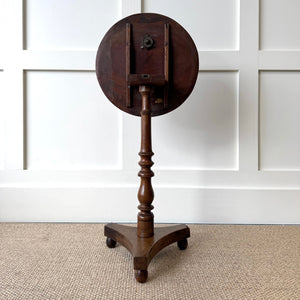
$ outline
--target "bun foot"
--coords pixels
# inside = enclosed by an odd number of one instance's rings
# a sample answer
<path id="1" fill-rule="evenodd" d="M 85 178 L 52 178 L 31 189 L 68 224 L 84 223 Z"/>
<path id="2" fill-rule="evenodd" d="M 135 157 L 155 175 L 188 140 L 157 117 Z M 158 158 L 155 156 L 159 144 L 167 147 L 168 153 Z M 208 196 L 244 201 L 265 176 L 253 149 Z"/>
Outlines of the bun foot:
<path id="1" fill-rule="evenodd" d="M 108 237 L 106 240 L 106 245 L 110 248 L 115 248 L 116 244 L 116 241 Z"/>
<path id="2" fill-rule="evenodd" d="M 179 249 L 181 250 L 185 250 L 187 248 L 188 244 L 188 243 L 187 239 L 184 239 L 177 242 L 177 244 Z"/>
<path id="3" fill-rule="evenodd" d="M 143 283 L 147 281 L 148 275 L 148 271 L 146 270 L 134 270 L 135 272 L 135 278 L 138 282 Z"/>

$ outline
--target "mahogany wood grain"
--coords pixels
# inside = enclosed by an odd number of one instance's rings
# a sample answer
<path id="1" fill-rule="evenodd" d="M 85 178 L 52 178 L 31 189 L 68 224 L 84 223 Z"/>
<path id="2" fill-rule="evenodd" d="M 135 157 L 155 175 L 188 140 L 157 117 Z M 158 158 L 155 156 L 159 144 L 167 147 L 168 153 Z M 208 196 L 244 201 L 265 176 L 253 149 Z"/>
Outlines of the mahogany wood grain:
<path id="1" fill-rule="evenodd" d="M 164 71 L 166 83 L 164 90 L 164 99 L 163 101 L 164 109 L 166 109 L 168 105 L 169 89 L 169 47 L 169 34 L 170 36 L 169 29 L 170 27 L 168 23 L 164 25 L 164 48 L 165 46 L 164 53 Z"/>
<path id="2" fill-rule="evenodd" d="M 131 25 L 130 23 L 126 23 L 126 74 L 127 78 L 128 76 L 131 72 L 130 62 L 131 54 L 130 56 L 131 48 Z M 129 86 L 127 86 L 126 91 L 126 107 L 129 108 L 131 107 L 131 87 Z"/>
<path id="3" fill-rule="evenodd" d="M 141 204 L 137 207 L 141 210 L 138 214 L 137 227 L 137 235 L 140 237 L 149 237 L 153 236 L 154 232 L 153 224 L 154 220 L 153 213 L 150 211 L 154 208 L 151 204 L 154 198 L 154 193 L 151 182 L 151 177 L 155 176 L 151 168 L 153 164 L 151 158 L 154 153 L 152 152 L 151 131 L 151 115 L 150 94 L 152 87 L 142 85 L 138 88 L 142 96 L 141 123 L 141 149 L 139 153 L 140 158 L 139 165 L 141 166 L 141 170 L 139 171 L 138 175 L 141 179 L 140 186 L 138 193 L 138 199 Z"/>
<path id="4" fill-rule="evenodd" d="M 154 193 L 150 179 L 155 175 L 151 169 L 153 164 L 151 157 L 153 157 L 151 135 L 151 114 L 150 95 L 152 90 L 151 86 L 142 85 L 138 87 L 142 97 L 141 120 L 141 149 L 139 153 L 141 158 L 139 164 L 142 167 L 138 174 L 141 178 L 140 187 L 138 193 L 138 199 L 140 203 L 138 207 L 140 211 L 137 218 L 137 227 L 126 226 L 112 223 L 106 225 L 104 234 L 107 236 L 107 247 L 114 248 L 117 241 L 129 250 L 133 256 L 134 262 L 135 277 L 138 282 L 142 283 L 146 281 L 148 277 L 148 266 L 152 258 L 163 248 L 177 241 L 179 249 L 184 250 L 187 246 L 187 238 L 190 237 L 190 229 L 185 225 L 179 225 L 167 227 L 154 228 L 154 216 L 151 210 L 153 209 L 152 202 L 154 198 Z"/>
<path id="5" fill-rule="evenodd" d="M 128 74 L 137 74 L 162 75 L 167 77 L 167 88 L 160 86 L 155 87 L 150 97 L 151 107 L 151 116 L 157 116 L 167 113 L 175 109 L 185 101 L 192 91 L 198 75 L 199 66 L 197 49 L 192 39 L 186 30 L 179 24 L 171 18 L 159 14 L 147 13 L 132 15 L 121 20 L 111 27 L 102 40 L 97 51 L 96 64 L 96 72 L 99 83 L 106 97 L 116 106 L 120 109 L 132 115 L 140 116 L 141 106 L 141 96 L 138 90 L 138 86 L 128 88 L 127 79 Z M 152 37 L 154 41 L 154 46 L 149 50 L 142 47 L 143 38 L 146 34 Z M 165 101 L 155 101 L 158 99 L 163 99 L 166 97 Z"/>
<path id="6" fill-rule="evenodd" d="M 117 224 L 113 223 L 110 223 L 105 226 L 104 232 L 105 236 L 109 237 L 115 241 L 126 247 L 133 257 L 134 270 L 147 270 L 149 264 L 154 256 L 161 250 L 172 243 L 181 241 L 187 239 L 190 235 L 190 229 L 185 225 L 176 225 L 172 226 L 155 228 L 153 236 L 146 238 L 142 238 L 137 235 L 137 228 L 135 227 Z M 146 274 L 142 274 L 143 278 L 135 278 L 140 282 L 145 282 L 148 278 L 144 278 Z M 135 276 L 138 276 L 137 272 L 135 272 Z"/>
<path id="7" fill-rule="evenodd" d="M 185 101 L 193 89 L 197 78 L 199 65 L 197 48 L 186 30 L 173 20 L 163 15 L 146 13 L 133 15 L 123 19 L 115 24 L 105 35 L 99 46 L 96 59 L 96 72 L 99 83 L 106 97 L 117 107 L 127 113 L 141 117 L 141 144 L 139 164 L 141 168 L 138 174 L 140 178 L 140 186 L 138 191 L 139 211 L 137 218 L 137 226 L 133 227 L 110 223 L 105 226 L 106 243 L 109 248 L 114 248 L 117 242 L 127 248 L 133 256 L 135 275 L 136 281 L 143 283 L 148 279 L 148 266 L 152 258 L 163 248 L 175 242 L 182 251 L 188 246 L 187 239 L 190 235 L 190 229 L 185 225 L 180 225 L 155 228 L 152 202 L 154 198 L 154 193 L 151 180 L 155 173 L 151 170 L 152 164 L 151 117 L 167 113 L 175 109 Z"/>

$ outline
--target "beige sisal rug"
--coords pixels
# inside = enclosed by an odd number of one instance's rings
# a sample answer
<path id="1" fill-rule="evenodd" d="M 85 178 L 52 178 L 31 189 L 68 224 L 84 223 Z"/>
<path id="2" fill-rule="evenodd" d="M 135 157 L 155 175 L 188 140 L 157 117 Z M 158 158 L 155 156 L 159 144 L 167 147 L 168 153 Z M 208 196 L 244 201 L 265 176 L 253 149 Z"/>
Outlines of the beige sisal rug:
<path id="1" fill-rule="evenodd" d="M 103 224 L 0 223 L 0 300 L 21 299 L 43 300 L 48 299 L 188 299 L 294 299 L 300 299 L 300 226 L 206 225 L 190 225 L 191 236 L 187 250 L 179 251 L 175 243 L 164 249 L 154 258 L 149 267 L 149 277 L 147 283 L 139 284 L 134 279 L 132 258 L 124 247 L 118 246 L 114 249 L 107 248 L 103 234 Z"/>

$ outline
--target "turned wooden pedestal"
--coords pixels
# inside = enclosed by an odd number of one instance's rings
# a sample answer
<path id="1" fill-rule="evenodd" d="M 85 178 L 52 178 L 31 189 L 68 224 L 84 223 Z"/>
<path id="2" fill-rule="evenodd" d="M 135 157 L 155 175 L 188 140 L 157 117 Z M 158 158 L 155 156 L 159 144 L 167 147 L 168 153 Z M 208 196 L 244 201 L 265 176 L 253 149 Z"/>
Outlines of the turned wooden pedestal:
<path id="1" fill-rule="evenodd" d="M 151 182 L 151 178 L 155 174 L 150 170 L 153 163 L 151 159 L 153 154 L 152 150 L 151 135 L 151 110 L 150 99 L 151 87 L 142 85 L 138 89 L 142 96 L 141 125 L 141 150 L 139 154 L 141 158 L 139 164 L 142 168 L 138 174 L 141 178 L 140 187 L 138 193 L 138 199 L 140 203 L 138 207 L 140 211 L 138 214 L 137 227 L 132 227 L 111 223 L 106 225 L 104 233 L 107 238 L 107 247 L 114 248 L 117 241 L 130 251 L 134 259 L 134 263 L 135 277 L 137 281 L 142 283 L 146 281 L 148 276 L 147 268 L 152 258 L 163 248 L 177 241 L 179 249 L 184 250 L 187 246 L 187 238 L 190 237 L 190 229 L 185 225 L 181 225 L 166 227 L 154 228 L 154 217 L 151 211 L 153 209 L 152 202 L 154 198 L 154 194 Z"/>
<path id="2" fill-rule="evenodd" d="M 177 242 L 179 249 L 187 249 L 187 239 L 190 235 L 190 229 L 185 225 L 154 228 L 154 217 L 152 212 L 154 195 L 151 179 L 154 175 L 151 169 L 153 163 L 151 159 L 153 155 L 151 141 L 151 117 L 165 114 L 175 109 L 185 101 L 192 91 L 198 75 L 198 54 L 195 44 L 187 32 L 176 22 L 168 17 L 157 14 L 137 14 L 125 18 L 115 24 L 105 35 L 98 49 L 96 61 L 96 74 L 101 87 L 105 95 L 113 104 L 126 113 L 141 117 L 141 147 L 139 164 L 141 168 L 138 174 L 140 178 L 140 185 L 138 193 L 139 209 L 136 227 L 127 226 L 111 223 L 106 225 L 104 234 L 107 238 L 107 247 L 114 248 L 117 242 L 127 248 L 134 258 L 135 279 L 139 282 L 146 282 L 148 274 L 148 266 L 152 258 L 163 248 L 173 243 Z"/>

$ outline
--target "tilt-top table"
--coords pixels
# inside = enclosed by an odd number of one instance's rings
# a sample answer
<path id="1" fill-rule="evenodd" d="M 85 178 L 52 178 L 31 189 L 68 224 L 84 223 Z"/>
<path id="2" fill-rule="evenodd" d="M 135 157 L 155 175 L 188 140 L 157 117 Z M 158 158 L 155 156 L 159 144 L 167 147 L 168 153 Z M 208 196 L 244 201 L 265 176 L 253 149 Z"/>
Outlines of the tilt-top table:
<path id="1" fill-rule="evenodd" d="M 151 159 L 153 155 L 151 141 L 151 117 L 165 114 L 175 109 L 185 101 L 192 91 L 196 81 L 199 67 L 198 62 L 198 53 L 194 43 L 190 36 L 183 27 L 173 20 L 165 16 L 151 13 L 132 15 L 121 20 L 111 27 L 102 40 L 98 49 L 96 61 L 96 74 L 101 87 L 107 98 L 116 106 L 124 112 L 141 117 L 141 147 L 139 164 L 141 168 L 138 174 L 141 179 L 138 197 L 140 203 L 138 207 L 140 211 L 137 218 L 137 228 L 113 223 L 106 224 L 104 233 L 107 238 L 107 247 L 114 248 L 117 242 L 126 247 L 134 257 L 134 263 L 135 277 L 138 282 L 146 282 L 148 275 L 147 268 L 152 258 L 163 248 L 177 241 L 180 250 L 187 249 L 187 239 L 190 235 L 190 229 L 185 225 L 179 225 L 166 227 L 154 228 L 154 217 L 152 212 L 154 195 L 151 179 L 154 175 L 151 169 L 153 163 Z"/>

